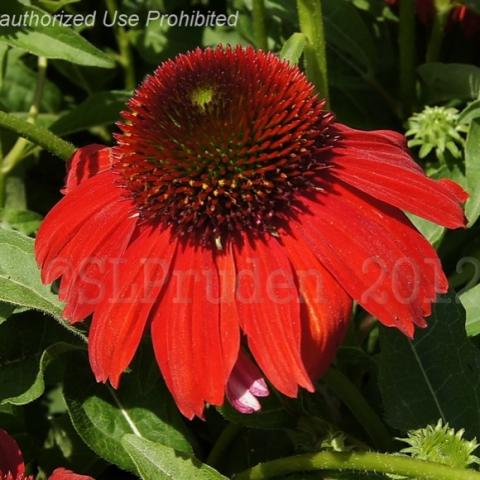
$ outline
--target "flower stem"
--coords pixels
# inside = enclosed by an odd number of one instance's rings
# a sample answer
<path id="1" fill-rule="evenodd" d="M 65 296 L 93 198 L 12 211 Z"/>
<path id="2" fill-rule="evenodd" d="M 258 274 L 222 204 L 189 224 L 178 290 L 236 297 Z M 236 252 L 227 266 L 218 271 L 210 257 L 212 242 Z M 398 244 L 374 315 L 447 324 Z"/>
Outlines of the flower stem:
<path id="1" fill-rule="evenodd" d="M 257 465 L 234 476 L 234 480 L 263 480 L 286 475 L 297 472 L 306 472 L 324 470 L 382 473 L 405 476 L 421 480 L 480 480 L 480 473 L 472 470 L 463 470 L 436 463 L 432 463 L 401 456 L 371 452 L 348 453 L 325 451 L 324 452 L 287 457 Z"/>
<path id="2" fill-rule="evenodd" d="M 297 0 L 297 7 L 300 29 L 305 36 L 307 40 L 304 51 L 304 59 L 307 76 L 314 84 L 319 95 L 327 100 L 327 107 L 329 99 L 328 79 L 326 50 L 326 45 L 321 0 Z"/>
<path id="3" fill-rule="evenodd" d="M 0 126 L 15 133 L 44 148 L 53 154 L 66 161 L 70 159 L 75 150 L 75 146 L 57 136 L 47 129 L 30 123 L 15 116 L 0 110 Z"/>
<path id="4" fill-rule="evenodd" d="M 389 432 L 381 420 L 376 413 L 371 407 L 361 393 L 351 381 L 341 372 L 338 369 L 330 368 L 323 378 L 325 382 L 346 405 L 367 433 L 373 442 L 374 446 L 378 449 L 387 450 L 392 450 L 392 438 Z"/>
<path id="5" fill-rule="evenodd" d="M 229 447 L 232 442 L 242 429 L 242 426 L 234 423 L 229 423 L 222 432 L 213 446 L 207 458 L 206 463 L 209 465 L 214 467 L 218 465 L 218 464 L 225 452 Z"/>
<path id="6" fill-rule="evenodd" d="M 132 53 L 129 40 L 128 35 L 124 28 L 117 25 L 115 25 L 114 30 L 120 56 L 119 60 L 124 72 L 125 82 L 125 88 L 128 90 L 134 90 L 136 83 L 135 73 Z M 113 20 L 118 13 L 118 6 L 116 0 L 106 0 L 106 5 L 110 18 Z"/>
<path id="7" fill-rule="evenodd" d="M 426 58 L 426 62 L 434 62 L 438 60 L 440 55 L 443 39 L 446 24 L 451 10 L 454 4 L 448 0 L 434 0 L 434 19 L 430 38 L 427 49 Z"/>
<path id="8" fill-rule="evenodd" d="M 38 66 L 36 86 L 31 106 L 28 113 L 27 122 L 33 124 L 40 110 L 40 105 L 43 94 L 46 79 L 47 61 L 45 57 L 40 56 L 38 59 Z M 13 147 L 3 160 L 1 171 L 2 175 L 7 175 L 24 157 L 25 150 L 29 143 L 28 139 L 22 138 L 18 138 Z"/>
<path id="9" fill-rule="evenodd" d="M 400 13 L 399 36 L 400 62 L 400 93 L 402 100 L 404 112 L 404 116 L 408 116 L 411 112 L 415 96 L 415 28 L 415 0 L 400 0 Z"/>
<path id="10" fill-rule="evenodd" d="M 257 47 L 265 51 L 268 50 L 268 44 L 266 28 L 266 23 L 265 4 L 264 0 L 253 0 L 253 25 L 255 41 Z"/>

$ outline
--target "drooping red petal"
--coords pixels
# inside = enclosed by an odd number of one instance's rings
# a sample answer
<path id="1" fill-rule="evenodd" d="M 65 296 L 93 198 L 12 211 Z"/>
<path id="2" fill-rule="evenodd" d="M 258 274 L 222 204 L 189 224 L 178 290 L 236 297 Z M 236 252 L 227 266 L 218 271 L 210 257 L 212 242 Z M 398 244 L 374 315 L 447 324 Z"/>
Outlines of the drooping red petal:
<path id="1" fill-rule="evenodd" d="M 76 150 L 69 162 L 67 166 L 68 170 L 65 187 L 62 193 L 67 194 L 87 179 L 99 173 L 109 169 L 111 167 L 110 148 L 99 144 L 91 144 Z"/>
<path id="2" fill-rule="evenodd" d="M 109 205 L 86 221 L 77 234 L 74 242 L 70 242 L 57 258 L 65 262 L 70 267 L 63 273 L 58 297 L 65 302 L 64 317 L 73 323 L 83 320 L 93 312 L 96 306 L 104 301 L 105 279 L 112 268 L 116 268 L 132 237 L 137 223 L 137 218 L 130 215 L 130 204 L 124 200 Z"/>
<path id="3" fill-rule="evenodd" d="M 92 477 L 84 475 L 77 474 L 71 471 L 64 468 L 56 468 L 52 473 L 49 478 L 49 480 L 94 480 Z"/>
<path id="4" fill-rule="evenodd" d="M 0 429 L 0 474 L 6 475 L 10 472 L 14 478 L 18 475 L 25 473 L 25 467 L 22 453 L 15 439 L 8 434 L 4 429 Z"/>
<path id="5" fill-rule="evenodd" d="M 352 309 L 352 302 L 351 298 L 319 261 L 307 246 L 290 235 L 282 235 L 282 241 L 288 252 L 288 256 L 296 274 L 301 301 L 302 323 L 302 357 L 305 365 L 312 379 L 319 379 L 330 365 L 341 342 L 347 330 Z"/>
<path id="6" fill-rule="evenodd" d="M 335 124 L 342 138 L 331 151 L 331 163 L 332 167 L 329 171 L 336 177 L 382 201 L 449 228 L 457 228 L 465 226 L 465 218 L 460 204 L 469 197 L 459 186 L 448 180 L 436 181 L 427 177 L 406 151 L 400 148 L 392 150 L 393 139 L 382 143 L 381 138 L 386 136 L 385 132 L 358 132 L 341 125 Z"/>
<path id="7" fill-rule="evenodd" d="M 294 227 L 295 234 L 304 239 L 321 262 L 349 294 L 384 324 L 397 327 L 409 336 L 413 336 L 414 325 L 425 326 L 424 316 L 430 314 L 430 304 L 434 301 L 436 292 L 444 292 L 448 287 L 437 256 L 432 247 L 398 211 L 359 192 L 355 193 L 338 181 L 330 190 L 319 196 L 316 201 L 305 201 L 311 213 L 302 216 L 300 228 Z"/>
<path id="8" fill-rule="evenodd" d="M 240 342 L 240 319 L 235 297 L 236 291 L 236 272 L 233 251 L 230 243 L 226 248 L 225 252 L 220 253 L 215 256 L 215 261 L 218 274 L 220 289 L 220 329 L 222 333 L 221 337 L 225 371 L 225 377 L 229 377 L 237 360 Z"/>
<path id="9" fill-rule="evenodd" d="M 144 229 L 126 250 L 117 269 L 112 270 L 106 283 L 105 301 L 95 309 L 89 336 L 89 356 L 92 369 L 98 381 L 109 381 L 116 389 L 122 374 L 130 363 L 139 345 L 150 312 L 168 277 L 176 243 L 171 241 L 169 230 L 161 232 L 155 226 Z"/>
<path id="10" fill-rule="evenodd" d="M 123 191 L 114 185 L 114 175 L 109 172 L 105 172 L 87 180 L 62 199 L 49 213 L 40 227 L 35 244 L 35 252 L 37 261 L 41 269 L 42 281 L 48 284 L 61 276 L 66 266 L 59 265 L 58 257 L 61 252 L 70 242 L 75 241 L 75 236 L 80 228 L 93 216 L 111 204 L 122 199 Z"/>
<path id="11" fill-rule="evenodd" d="M 301 323 L 298 291 L 294 283 L 294 275 L 285 250 L 274 237 L 268 237 L 263 241 L 256 241 L 253 245 L 246 241 L 240 249 L 235 249 L 235 259 L 237 274 L 237 304 L 243 331 L 247 336 L 249 348 L 257 363 L 274 386 L 284 394 L 293 397 L 297 395 L 299 385 L 309 390 L 314 390 L 301 357 Z"/>
<path id="12" fill-rule="evenodd" d="M 232 333 L 235 327 L 230 325 L 225 328 L 231 333 L 224 337 L 225 319 L 220 319 L 220 283 L 216 264 L 211 250 L 198 247 L 182 246 L 177 253 L 174 264 L 171 278 L 157 307 L 152 320 L 152 339 L 157 360 L 167 384 L 179 408 L 187 418 L 202 417 L 205 402 L 216 405 L 222 404 L 227 380 L 232 367 L 232 358 L 236 358 L 238 351 L 238 334 Z"/>

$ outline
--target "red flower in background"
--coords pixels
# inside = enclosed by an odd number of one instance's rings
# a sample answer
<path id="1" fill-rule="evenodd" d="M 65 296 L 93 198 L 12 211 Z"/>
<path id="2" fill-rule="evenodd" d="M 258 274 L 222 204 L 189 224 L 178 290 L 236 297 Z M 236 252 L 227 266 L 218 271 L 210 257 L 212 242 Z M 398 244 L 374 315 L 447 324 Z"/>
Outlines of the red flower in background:
<path id="1" fill-rule="evenodd" d="M 457 24 L 461 26 L 466 37 L 470 39 L 480 34 L 480 15 L 465 5 L 459 5 L 452 8 L 449 20 L 449 26 L 451 27 Z M 435 10 L 434 5 L 434 0 L 416 0 L 416 12 L 418 17 L 423 24 L 428 25 L 433 22 L 434 14 Z M 391 5 L 398 5 L 399 0 L 386 0 L 387 3 Z"/>
<path id="2" fill-rule="evenodd" d="M 4 430 L 0 429 L 0 480 L 33 480 L 33 477 L 25 475 L 25 467 L 22 453 L 15 440 Z"/>
<path id="3" fill-rule="evenodd" d="M 25 474 L 25 466 L 22 453 L 15 439 L 8 434 L 5 430 L 0 429 L 0 480 L 33 480 L 33 476 Z M 48 479 L 51 480 L 95 480 L 91 477 L 77 474 L 63 468 L 57 468 Z"/>
<path id="4" fill-rule="evenodd" d="M 452 229 L 465 225 L 461 204 L 467 194 L 454 182 L 429 180 L 409 155 L 402 136 L 392 131 L 356 131 L 336 122 L 299 69 L 268 53 L 222 47 L 195 51 L 165 62 L 139 87 L 124 113 L 116 145 L 112 149 L 94 145 L 79 149 L 71 161 L 64 197 L 48 214 L 37 236 L 36 254 L 45 284 L 61 277 L 60 297 L 65 303 L 65 317 L 76 323 L 93 314 L 89 338 L 90 362 L 98 381 L 110 381 L 115 388 L 134 355 L 145 329 L 149 329 L 160 370 L 181 411 L 189 418 L 202 415 L 205 403 L 222 404 L 225 394 L 240 411 L 257 410 L 256 397 L 269 393 L 255 366 L 244 364 L 244 345 L 271 384 L 287 396 L 297 396 L 299 386 L 311 391 L 315 380 L 327 369 L 346 331 L 353 298 L 382 322 L 412 336 L 416 325 L 424 327 L 437 292 L 447 292 L 448 285 L 435 251 L 400 210 L 406 210 Z"/>

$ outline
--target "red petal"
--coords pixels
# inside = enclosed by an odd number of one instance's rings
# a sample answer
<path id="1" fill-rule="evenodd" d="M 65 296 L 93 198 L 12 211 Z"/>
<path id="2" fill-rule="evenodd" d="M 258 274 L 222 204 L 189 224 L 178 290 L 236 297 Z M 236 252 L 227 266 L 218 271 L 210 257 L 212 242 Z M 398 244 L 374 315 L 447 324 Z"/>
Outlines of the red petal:
<path id="1" fill-rule="evenodd" d="M 242 328 L 247 337 L 250 350 L 261 369 L 276 388 L 286 395 L 294 397 L 298 391 L 298 385 L 314 390 L 301 357 L 301 329 L 300 308 L 297 288 L 294 284 L 294 275 L 285 250 L 274 237 L 269 237 L 264 242 L 256 240 L 253 246 L 247 241 L 235 253 L 238 289 L 237 294 L 237 305 L 242 324 Z"/>
<path id="2" fill-rule="evenodd" d="M 49 268 L 50 271 L 56 270 L 62 272 L 62 279 L 59 294 L 59 298 L 67 303 L 63 316 L 73 322 L 81 320 L 93 312 L 97 303 L 104 301 L 100 296 L 103 288 L 104 278 L 108 272 L 123 253 L 131 239 L 137 220 L 130 215 L 133 207 L 127 200 L 118 200 L 109 204 L 86 220 L 77 231 L 73 239 L 61 249 Z"/>
<path id="3" fill-rule="evenodd" d="M 287 234 L 282 237 L 282 241 L 287 249 L 289 258 L 295 271 L 302 303 L 302 357 L 306 367 L 312 379 L 319 379 L 330 365 L 347 331 L 352 309 L 352 302 L 351 298 L 319 261 L 305 244 L 305 243 Z"/>
<path id="4" fill-rule="evenodd" d="M 132 237 L 138 220 L 129 216 L 130 206 L 124 201 L 113 203 L 87 221 L 78 232 L 74 241 L 69 243 L 57 258 L 70 268 L 63 273 L 58 297 L 67 304 L 64 310 L 64 317 L 73 323 L 83 320 L 93 312 L 98 304 L 103 302 L 102 293 L 104 293 L 105 278 L 110 270 L 117 265 Z"/>
<path id="5" fill-rule="evenodd" d="M 171 278 L 159 303 L 152 320 L 152 337 L 156 357 L 166 382 L 180 409 L 186 417 L 202 416 L 205 402 L 216 405 L 223 404 L 225 386 L 232 367 L 232 358 L 236 358 L 238 351 L 238 334 L 232 333 L 234 326 L 226 326 L 231 333 L 224 337 L 223 331 L 225 319 L 220 319 L 220 286 L 217 269 L 212 252 L 207 249 L 185 246 L 177 252 Z"/>
<path id="6" fill-rule="evenodd" d="M 6 476 L 10 472 L 14 478 L 18 475 L 23 474 L 25 470 L 22 453 L 15 439 L 8 434 L 5 430 L 0 429 L 0 477 L 2 477 L 1 473 Z"/>
<path id="7" fill-rule="evenodd" d="M 91 476 L 80 475 L 73 472 L 64 468 L 58 468 L 53 471 L 53 472 L 49 478 L 49 480 L 94 480 Z"/>
<path id="8" fill-rule="evenodd" d="M 111 167 L 110 148 L 97 144 L 93 144 L 77 149 L 69 162 L 65 188 L 62 193 L 67 194 L 87 179 L 103 171 L 107 170 Z"/>
<path id="9" fill-rule="evenodd" d="M 436 292 L 444 292 L 448 286 L 435 251 L 428 243 L 409 223 L 401 213 L 359 192 L 355 194 L 338 182 L 330 191 L 318 197 L 318 202 L 305 201 L 312 214 L 303 216 L 300 228 L 294 231 L 303 237 L 318 258 L 350 295 L 386 325 L 397 327 L 409 336 L 413 336 L 414 324 L 425 326 L 424 316 L 430 314 L 430 304 L 434 301 Z"/>
<path id="10" fill-rule="evenodd" d="M 380 139 L 386 132 L 379 136 L 378 132 L 360 132 L 342 127 L 343 137 L 331 151 L 332 155 L 330 172 L 337 177 L 380 200 L 449 228 L 456 228 L 465 226 L 465 218 L 460 204 L 466 200 L 467 194 L 457 185 L 450 181 L 436 181 L 428 178 L 406 152 L 401 147 L 391 152 L 393 141 L 381 143 Z"/>
<path id="11" fill-rule="evenodd" d="M 240 332 L 239 327 L 240 323 L 240 319 L 235 297 L 236 287 L 236 274 L 234 258 L 231 244 L 229 244 L 224 253 L 218 254 L 215 258 L 219 278 L 221 299 L 220 306 L 220 329 L 222 333 L 221 339 L 223 344 L 222 348 L 225 365 L 225 377 L 229 377 L 237 360 L 240 343 Z"/>
<path id="12" fill-rule="evenodd" d="M 114 175 L 106 171 L 84 182 L 77 188 L 63 198 L 49 213 L 40 227 L 35 244 L 35 250 L 37 261 L 41 269 L 43 283 L 50 283 L 62 274 L 62 270 L 55 261 L 58 256 L 68 243 L 74 240 L 78 231 L 86 221 L 112 203 L 121 199 L 123 193 L 122 189 L 114 186 Z"/>
<path id="13" fill-rule="evenodd" d="M 176 245 L 170 241 L 170 231 L 161 232 L 155 228 L 148 228 L 143 231 L 127 249 L 117 272 L 113 269 L 109 279 L 105 282 L 108 286 L 105 292 L 105 301 L 95 310 L 89 335 L 89 355 L 92 368 L 98 381 L 110 381 L 113 386 L 117 387 L 121 375 L 130 363 L 139 345 L 150 312 L 167 278 Z"/>
<path id="14" fill-rule="evenodd" d="M 334 127 L 341 135 L 343 139 L 351 145 L 358 147 L 365 146 L 371 146 L 373 144 L 378 148 L 384 148 L 393 147 L 392 151 L 398 151 L 398 146 L 403 150 L 408 151 L 406 139 L 404 135 L 398 132 L 390 130 L 381 130 L 367 131 L 354 129 L 340 123 L 335 123 Z M 421 168 L 414 162 L 410 159 L 417 169 L 421 170 Z"/>

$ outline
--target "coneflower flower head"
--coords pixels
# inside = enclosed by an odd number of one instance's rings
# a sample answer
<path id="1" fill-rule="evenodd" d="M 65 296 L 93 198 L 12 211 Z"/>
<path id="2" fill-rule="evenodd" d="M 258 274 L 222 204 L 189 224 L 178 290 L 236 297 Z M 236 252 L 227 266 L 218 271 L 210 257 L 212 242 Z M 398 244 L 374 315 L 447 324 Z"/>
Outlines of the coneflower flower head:
<path id="1" fill-rule="evenodd" d="M 62 199 L 51 211 L 40 228 L 36 243 L 36 254 L 45 284 L 61 278 L 59 296 L 65 303 L 64 316 L 74 323 L 93 315 L 89 336 L 89 358 L 98 381 L 109 381 L 115 387 L 134 356 L 145 330 L 149 328 L 158 366 L 181 411 L 189 418 L 203 415 L 204 404 L 221 405 L 226 395 L 240 411 L 255 411 L 260 407 L 257 398 L 268 393 L 266 380 L 286 396 L 295 397 L 300 387 L 313 391 L 314 381 L 326 371 L 347 329 L 353 299 L 384 323 L 412 336 L 416 325 L 424 328 L 437 294 L 448 291 L 448 283 L 435 250 L 416 230 L 401 210 L 405 210 L 450 228 L 463 227 L 465 219 L 460 205 L 468 195 L 450 180 L 431 181 L 411 158 L 402 135 L 389 131 L 359 132 L 337 122 L 299 69 L 271 54 L 249 48 L 218 47 L 186 53 L 164 63 L 139 87 L 123 113 L 113 148 L 92 145 L 79 149 L 72 158 Z M 256 364 L 244 370 L 243 349 L 248 350 Z"/>

